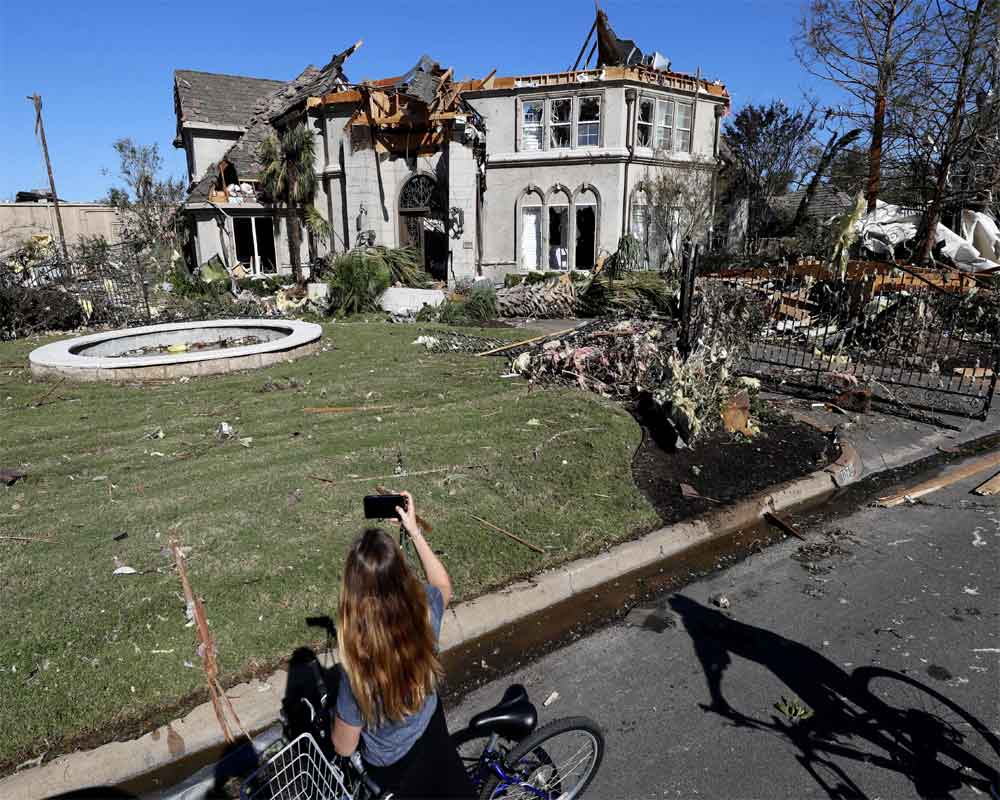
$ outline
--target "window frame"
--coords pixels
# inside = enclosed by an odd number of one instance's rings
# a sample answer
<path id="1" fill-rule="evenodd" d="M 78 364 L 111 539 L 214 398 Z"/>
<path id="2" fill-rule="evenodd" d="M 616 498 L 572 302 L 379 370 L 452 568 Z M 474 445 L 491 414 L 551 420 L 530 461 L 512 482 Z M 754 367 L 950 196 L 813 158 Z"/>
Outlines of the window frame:
<path id="1" fill-rule="evenodd" d="M 695 109 L 696 100 L 672 95 L 667 95 L 644 92 L 637 97 L 637 109 L 632 133 L 635 146 L 641 149 L 653 152 L 662 152 L 667 156 L 676 153 L 693 153 Z M 653 103 L 652 122 L 642 122 L 639 110 L 644 103 Z M 646 145 L 639 143 L 639 127 L 650 128 L 650 143 Z M 687 127 L 679 127 L 679 108 L 683 106 L 689 110 L 687 117 Z M 670 109 L 669 115 L 664 114 L 661 118 L 661 112 L 669 103 Z M 679 141 L 682 137 L 686 137 L 686 142 L 681 147 Z M 664 138 L 669 140 L 669 147 L 663 147 Z"/>
<path id="2" fill-rule="evenodd" d="M 544 104 L 546 111 L 545 118 L 547 129 L 546 135 L 547 149 L 552 150 L 573 149 L 575 122 L 575 111 L 576 105 L 574 96 L 568 95 L 566 96 L 555 96 L 546 98 Z M 569 112 L 565 122 L 555 122 L 554 109 L 556 102 L 568 102 Z M 567 129 L 568 134 L 565 145 L 558 146 L 554 142 L 555 128 Z"/>
<path id="3" fill-rule="evenodd" d="M 605 132 L 604 117 L 606 106 L 606 93 L 603 89 L 597 90 L 578 89 L 574 92 L 563 91 L 551 94 L 532 94 L 516 98 L 515 151 L 534 153 L 552 151 L 560 152 L 603 147 Z M 599 103 L 598 119 L 580 122 L 579 118 L 582 100 L 595 98 Z M 570 100 L 570 113 L 568 122 L 553 123 L 552 118 L 553 101 Z M 541 123 L 525 124 L 525 104 L 542 103 Z M 579 144 L 579 132 L 582 124 L 588 126 L 597 125 L 597 144 Z M 569 127 L 569 144 L 565 146 L 553 146 L 553 127 Z M 536 130 L 541 127 L 540 147 L 527 147 L 528 137 L 525 132 Z"/>
<path id="4" fill-rule="evenodd" d="M 581 94 L 576 97 L 574 119 L 575 134 L 572 140 L 577 148 L 600 147 L 602 142 L 603 105 L 603 96 L 596 94 Z M 595 100 L 597 104 L 597 120 L 581 120 L 583 103 L 588 100 Z M 580 139 L 582 126 L 588 126 L 588 130 L 596 124 L 596 143 L 582 143 Z"/>

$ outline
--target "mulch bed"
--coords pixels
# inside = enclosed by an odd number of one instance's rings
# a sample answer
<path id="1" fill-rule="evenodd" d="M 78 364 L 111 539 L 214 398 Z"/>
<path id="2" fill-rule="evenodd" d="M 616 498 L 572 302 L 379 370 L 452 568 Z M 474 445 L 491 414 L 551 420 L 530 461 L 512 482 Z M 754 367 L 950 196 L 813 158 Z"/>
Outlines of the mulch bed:
<path id="1" fill-rule="evenodd" d="M 839 449 L 822 433 L 813 427 L 785 417 L 773 417 L 761 424 L 762 432 L 751 440 L 719 430 L 698 443 L 694 449 L 672 450 L 670 443 L 657 436 L 640 413 L 634 412 L 643 430 L 643 441 L 633 460 L 633 477 L 637 486 L 650 501 L 666 525 L 718 508 L 723 504 L 736 500 L 788 480 L 800 477 L 827 465 L 839 455 Z M 685 497 L 680 484 L 686 484 L 703 497 Z"/>

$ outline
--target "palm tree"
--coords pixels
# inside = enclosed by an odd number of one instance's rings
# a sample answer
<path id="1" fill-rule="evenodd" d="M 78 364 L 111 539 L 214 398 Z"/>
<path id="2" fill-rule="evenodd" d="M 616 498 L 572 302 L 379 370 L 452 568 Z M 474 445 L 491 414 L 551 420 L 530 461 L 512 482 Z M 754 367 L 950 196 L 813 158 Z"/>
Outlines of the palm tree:
<path id="1" fill-rule="evenodd" d="M 305 124 L 301 123 L 284 131 L 280 138 L 272 134 L 262 142 L 258 154 L 262 167 L 261 182 L 265 190 L 272 199 L 290 210 L 288 218 L 288 233 L 291 263 L 295 281 L 299 284 L 303 282 L 300 258 L 301 229 L 300 224 L 300 207 L 311 199 L 315 191 L 316 181 L 314 168 L 315 148 L 313 135 Z"/>

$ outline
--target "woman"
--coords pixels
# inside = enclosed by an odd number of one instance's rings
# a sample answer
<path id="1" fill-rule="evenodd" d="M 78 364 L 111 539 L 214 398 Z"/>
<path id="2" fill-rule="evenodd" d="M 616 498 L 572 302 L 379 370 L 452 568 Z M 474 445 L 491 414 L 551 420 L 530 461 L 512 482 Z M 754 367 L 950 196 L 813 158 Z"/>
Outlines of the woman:
<path id="1" fill-rule="evenodd" d="M 411 572 L 397 543 L 383 531 L 370 529 L 355 541 L 348 554 L 341 588 L 337 624 L 340 661 L 346 680 L 340 680 L 333 733 L 334 748 L 341 756 L 350 756 L 363 738 L 366 769 L 383 790 L 406 798 L 471 797 L 475 794 L 447 731 L 444 715 L 436 691 L 444 672 L 436 652 L 442 616 L 453 595 L 448 573 L 419 530 L 413 498 L 405 491 L 406 508 L 395 508 L 404 529 L 411 536 L 428 581 L 425 585 Z"/>

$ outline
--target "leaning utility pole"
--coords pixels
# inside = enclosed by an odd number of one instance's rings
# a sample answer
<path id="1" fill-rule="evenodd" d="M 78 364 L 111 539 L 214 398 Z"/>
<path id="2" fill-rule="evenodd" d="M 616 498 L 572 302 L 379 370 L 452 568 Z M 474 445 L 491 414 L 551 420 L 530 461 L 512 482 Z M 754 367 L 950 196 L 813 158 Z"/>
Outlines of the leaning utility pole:
<path id="1" fill-rule="evenodd" d="M 59 237 L 64 257 L 68 262 L 69 256 L 53 174 L 52 168 L 49 156 L 42 118 L 42 98 L 36 93 L 26 98 L 33 103 L 36 114 L 35 133 L 39 135 L 46 165 L 53 204 L 59 232 Z"/>

